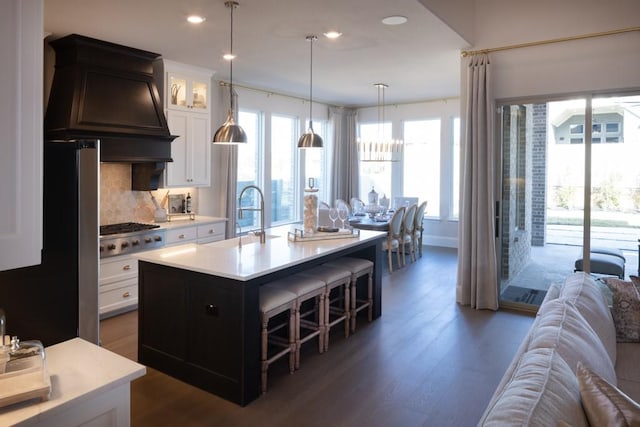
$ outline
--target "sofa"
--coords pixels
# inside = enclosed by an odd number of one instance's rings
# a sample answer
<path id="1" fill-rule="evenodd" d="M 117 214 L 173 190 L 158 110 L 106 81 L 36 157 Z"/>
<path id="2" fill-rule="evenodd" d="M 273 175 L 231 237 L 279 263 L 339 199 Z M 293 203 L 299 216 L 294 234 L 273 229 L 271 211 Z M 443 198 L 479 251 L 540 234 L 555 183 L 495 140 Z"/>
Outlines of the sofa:
<path id="1" fill-rule="evenodd" d="M 606 283 L 582 272 L 576 272 L 567 277 L 563 283 L 551 286 L 528 333 L 501 380 L 480 421 L 479 426 L 527 425 L 534 426 L 557 426 L 620 425 L 636 425 L 618 414 L 610 414 L 620 407 L 631 412 L 630 418 L 640 417 L 640 407 L 634 402 L 640 402 L 640 342 L 618 342 L 616 326 L 610 305 L 615 301 Z M 616 417 L 619 422 L 609 422 Z M 588 388 L 595 383 L 598 387 Z"/>

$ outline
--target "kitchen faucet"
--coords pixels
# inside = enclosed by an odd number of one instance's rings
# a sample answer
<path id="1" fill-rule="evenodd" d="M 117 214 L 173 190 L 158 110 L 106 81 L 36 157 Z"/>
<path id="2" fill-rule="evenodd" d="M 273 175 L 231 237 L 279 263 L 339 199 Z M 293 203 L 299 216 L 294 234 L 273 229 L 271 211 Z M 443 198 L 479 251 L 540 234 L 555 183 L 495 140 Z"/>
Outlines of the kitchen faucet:
<path id="1" fill-rule="evenodd" d="M 238 218 L 243 220 L 243 211 L 260 211 L 260 220 L 261 224 L 259 232 L 255 231 L 254 230 L 254 234 L 259 234 L 261 244 L 266 244 L 266 236 L 264 226 L 264 196 L 260 188 L 254 185 L 250 185 L 244 188 L 243 188 L 239 196 L 239 201 Z M 252 188 L 255 189 L 259 193 L 260 199 L 260 203 L 259 208 L 242 208 L 242 198 L 245 191 Z"/>

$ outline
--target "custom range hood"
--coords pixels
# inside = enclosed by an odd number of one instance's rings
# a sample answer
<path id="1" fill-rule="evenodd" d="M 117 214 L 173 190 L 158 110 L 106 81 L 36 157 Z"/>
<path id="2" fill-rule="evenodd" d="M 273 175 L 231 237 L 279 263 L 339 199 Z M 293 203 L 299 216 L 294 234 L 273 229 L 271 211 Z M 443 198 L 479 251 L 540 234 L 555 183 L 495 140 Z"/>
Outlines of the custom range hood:
<path id="1" fill-rule="evenodd" d="M 56 54 L 55 71 L 45 118 L 45 138 L 52 141 L 64 140 L 100 139 L 100 162 L 152 163 L 171 161 L 171 142 L 175 137 L 170 134 L 156 85 L 153 78 L 153 61 L 161 55 L 73 34 L 50 42 Z"/>

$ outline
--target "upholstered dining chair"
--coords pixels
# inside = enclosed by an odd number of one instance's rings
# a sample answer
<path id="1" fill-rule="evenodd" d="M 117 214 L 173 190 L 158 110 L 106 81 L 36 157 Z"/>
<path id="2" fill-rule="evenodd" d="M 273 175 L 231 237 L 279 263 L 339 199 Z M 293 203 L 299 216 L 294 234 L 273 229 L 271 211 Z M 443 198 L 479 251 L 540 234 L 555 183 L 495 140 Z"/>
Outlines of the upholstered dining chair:
<path id="1" fill-rule="evenodd" d="M 398 267 L 402 266 L 400 258 L 400 240 L 402 237 L 402 226 L 406 208 L 404 206 L 395 210 L 395 211 L 389 223 L 389 228 L 386 240 L 382 242 L 382 247 L 387 253 L 389 272 L 392 273 L 393 271 L 392 255 L 391 254 L 393 250 L 396 250 L 397 263 Z"/>
<path id="2" fill-rule="evenodd" d="M 414 222 L 417 209 L 417 204 L 412 204 L 406 209 L 402 223 L 402 231 L 400 240 L 400 244 L 402 247 L 402 255 L 403 265 L 406 265 L 406 253 L 408 248 L 411 261 L 415 262 L 416 260 L 414 248 L 415 248 L 414 237 Z"/>
<path id="3" fill-rule="evenodd" d="M 427 205 L 427 201 L 424 201 L 418 206 L 414 220 L 414 252 L 422 258 L 422 241 L 424 228 L 423 227 L 423 220 Z"/>
<path id="4" fill-rule="evenodd" d="M 364 212 L 364 206 L 365 206 L 364 202 L 360 199 L 356 197 L 352 197 L 350 200 L 351 210 L 352 208 L 352 214 L 361 213 L 359 212 Z"/>

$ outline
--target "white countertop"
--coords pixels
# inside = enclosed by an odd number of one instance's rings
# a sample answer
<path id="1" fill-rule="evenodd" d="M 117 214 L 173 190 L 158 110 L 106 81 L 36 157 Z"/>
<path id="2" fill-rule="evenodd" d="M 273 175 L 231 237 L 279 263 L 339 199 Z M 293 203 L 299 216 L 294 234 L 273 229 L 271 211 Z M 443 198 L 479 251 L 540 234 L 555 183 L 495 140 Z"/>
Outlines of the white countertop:
<path id="1" fill-rule="evenodd" d="M 49 401 L 39 402 L 28 401 L 16 404 L 0 409 L 0 426 L 12 425 L 29 421 L 36 421 L 46 414 L 60 413 L 93 397 L 100 393 L 104 393 L 144 375 L 146 371 L 146 367 L 77 337 L 70 340 L 45 348 L 47 372 L 51 379 L 51 395 Z"/>
<path id="2" fill-rule="evenodd" d="M 164 222 L 160 222 L 154 223 L 160 225 L 160 229 L 168 229 L 194 226 L 212 223 L 221 222 L 225 222 L 228 220 L 226 218 L 218 217 L 213 217 L 200 215 L 196 215 L 195 219 L 191 220 L 186 217 L 178 219 L 173 219 L 170 221 Z"/>
<path id="3" fill-rule="evenodd" d="M 359 236 L 346 238 L 300 242 L 292 242 L 288 240 L 287 233 L 291 228 L 286 226 L 266 230 L 267 240 L 265 244 L 260 244 L 254 236 L 242 236 L 242 249 L 238 249 L 238 238 L 231 239 L 205 244 L 189 244 L 174 246 L 138 253 L 131 255 L 140 260 L 158 264 L 241 281 L 245 281 L 317 258 L 385 236 L 385 232 L 361 230 Z"/>

